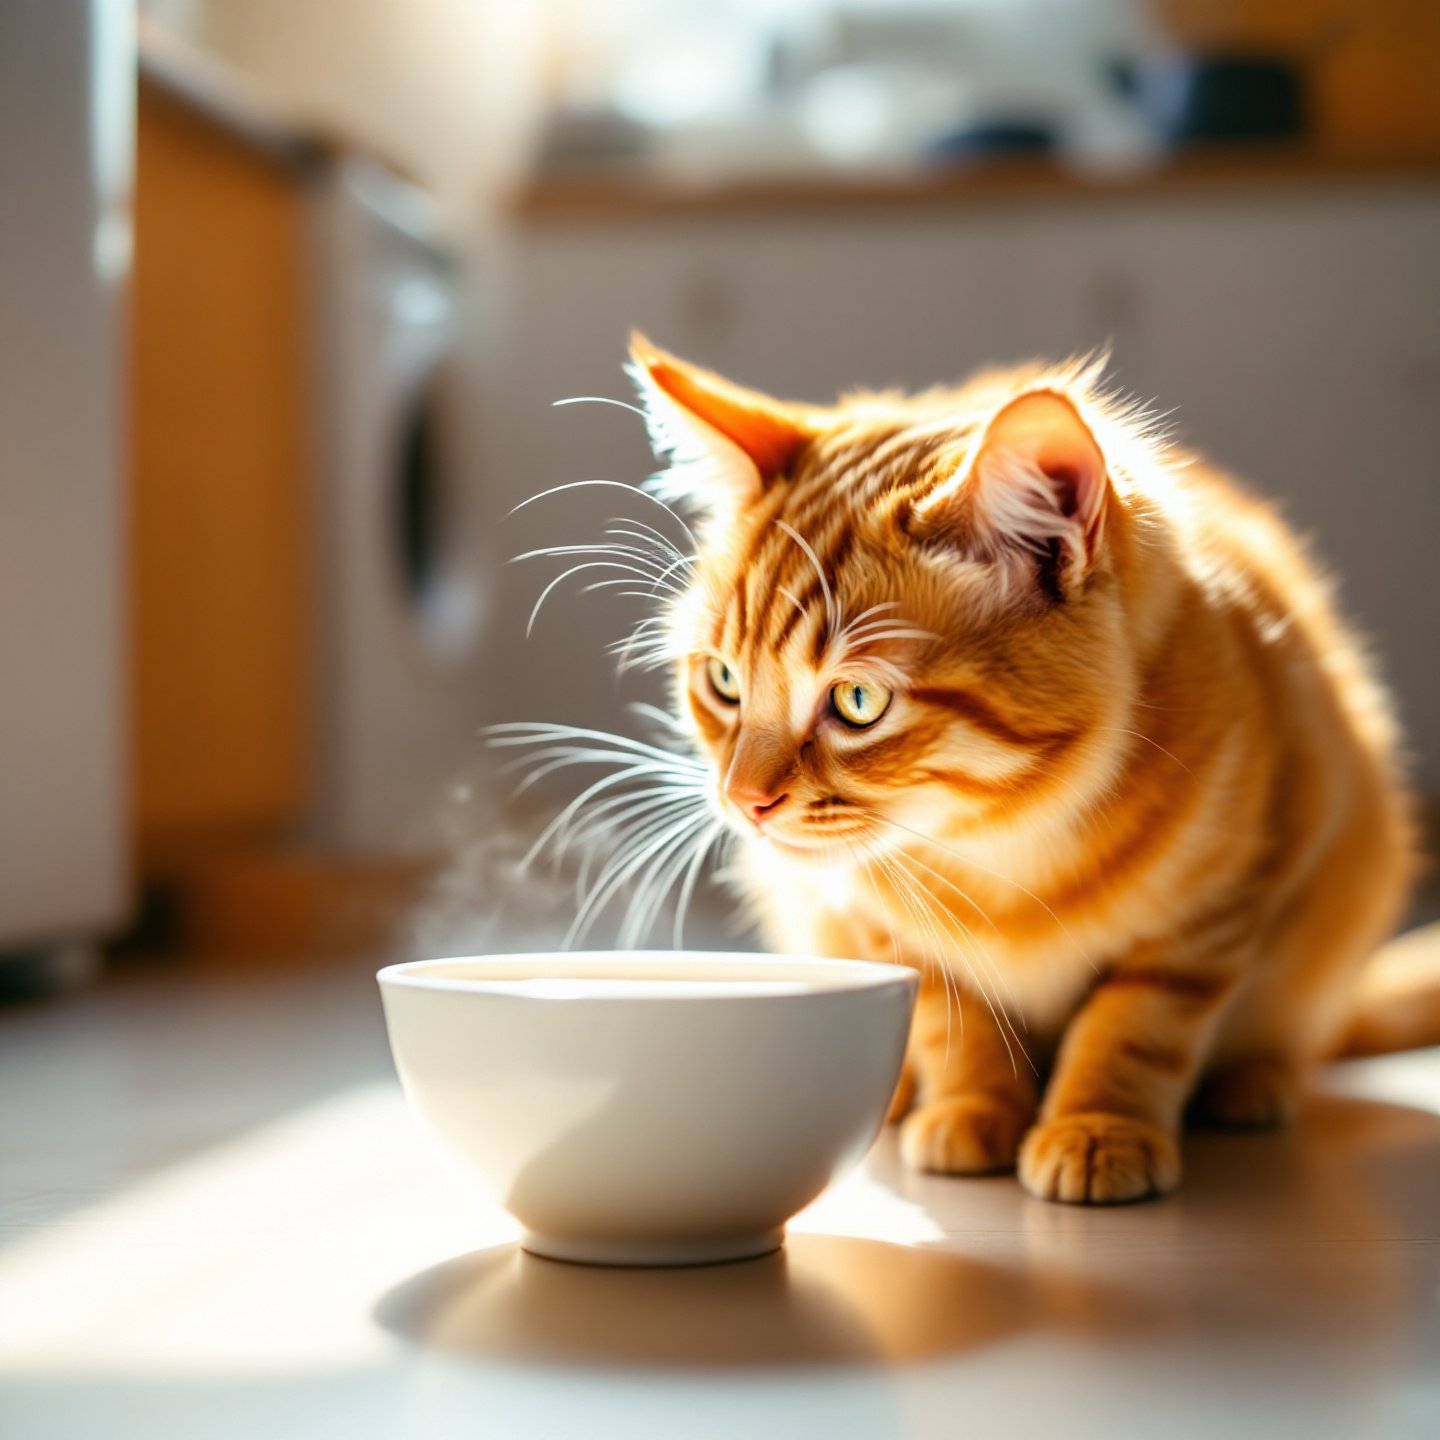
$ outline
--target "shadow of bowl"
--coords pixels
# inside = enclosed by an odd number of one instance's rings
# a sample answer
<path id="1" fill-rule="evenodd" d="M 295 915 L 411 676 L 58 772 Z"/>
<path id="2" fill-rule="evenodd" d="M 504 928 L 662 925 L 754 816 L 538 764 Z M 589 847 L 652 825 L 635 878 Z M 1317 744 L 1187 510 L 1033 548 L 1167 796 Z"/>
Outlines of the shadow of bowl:
<path id="1" fill-rule="evenodd" d="M 477 1358 L 573 1367 L 691 1369 L 882 1366 L 980 1350 L 1018 1332 L 1066 1320 L 1077 1308 L 1072 1284 L 1039 1286 L 1022 1273 L 929 1249 L 847 1236 L 792 1234 L 784 1250 L 755 1260 L 696 1269 L 624 1270 L 565 1264 L 534 1257 L 512 1246 L 472 1252 L 417 1274 L 382 1296 L 375 1313 L 380 1325 L 414 1344 Z M 1079 1308 L 1083 1313 L 1121 1311 L 1091 1287 Z"/>

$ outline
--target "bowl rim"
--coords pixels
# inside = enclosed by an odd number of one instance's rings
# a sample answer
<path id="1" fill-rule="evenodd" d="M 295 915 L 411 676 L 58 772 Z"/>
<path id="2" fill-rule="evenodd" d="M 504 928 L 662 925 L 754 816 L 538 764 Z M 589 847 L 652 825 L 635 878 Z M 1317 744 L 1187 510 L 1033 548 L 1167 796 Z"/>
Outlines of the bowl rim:
<path id="1" fill-rule="evenodd" d="M 775 1002 L 815 1000 L 820 997 L 882 990 L 893 986 L 918 988 L 919 972 L 905 964 L 835 957 L 754 952 L 698 951 L 668 949 L 542 951 L 450 956 L 393 963 L 382 967 L 375 976 L 381 988 L 482 995 L 515 1003 L 566 1004 L 586 1003 L 707 1004 L 734 1000 Z M 711 993 L 680 993 L 640 989 L 625 993 L 547 994 L 517 988 L 516 978 L 462 977 L 433 973 L 458 964 L 509 966 L 550 962 L 558 970 L 593 963 L 614 966 L 618 957 L 625 964 L 660 970 L 668 960 L 721 964 L 757 973 L 712 983 L 725 988 Z M 817 970 L 832 978 L 829 982 L 785 992 L 747 987 L 747 980 L 764 981 L 766 970 Z"/>

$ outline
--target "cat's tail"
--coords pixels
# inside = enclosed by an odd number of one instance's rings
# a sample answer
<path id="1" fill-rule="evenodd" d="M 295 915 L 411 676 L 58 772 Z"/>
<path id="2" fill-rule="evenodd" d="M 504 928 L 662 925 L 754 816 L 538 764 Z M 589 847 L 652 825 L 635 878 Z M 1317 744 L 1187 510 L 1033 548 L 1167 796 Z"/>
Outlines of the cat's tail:
<path id="1" fill-rule="evenodd" d="M 1337 1058 L 1384 1054 L 1440 1044 L 1440 922 L 1405 933 L 1382 948 L 1365 967 L 1352 1001 L 1351 1016 L 1336 1052 Z"/>

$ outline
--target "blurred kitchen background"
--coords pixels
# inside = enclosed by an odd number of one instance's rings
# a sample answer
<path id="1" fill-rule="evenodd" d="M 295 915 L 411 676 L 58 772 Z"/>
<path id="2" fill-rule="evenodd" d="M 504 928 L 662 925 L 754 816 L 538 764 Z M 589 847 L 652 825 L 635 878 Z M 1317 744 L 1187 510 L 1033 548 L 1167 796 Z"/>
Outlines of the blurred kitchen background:
<path id="1" fill-rule="evenodd" d="M 136 952 L 267 959 L 489 941 L 504 874 L 485 858 L 514 817 L 479 728 L 496 719 L 546 719 L 630 729 L 628 702 L 660 696 L 655 677 L 616 678 L 608 645 L 627 631 L 634 602 L 560 585 L 525 638 L 530 608 L 559 563 L 505 561 L 537 545 L 593 540 L 612 515 L 656 519 L 619 490 L 572 489 L 506 517 L 527 496 L 581 479 L 637 482 L 654 468 L 635 414 L 571 397 L 629 398 L 620 368 L 628 330 L 775 393 L 820 401 L 851 385 L 926 387 L 982 364 L 1112 346 L 1117 381 L 1171 412 L 1175 430 L 1280 502 L 1333 568 L 1398 694 L 1424 792 L 1440 796 L 1440 679 L 1435 558 L 1440 508 L 1440 5 L 1421 0 L 141 0 L 6 0 L 0 20 L 0 945 L 9 989 L 89 975 Z M 396 927 L 457 853 L 475 860 L 441 881 L 438 929 Z"/>

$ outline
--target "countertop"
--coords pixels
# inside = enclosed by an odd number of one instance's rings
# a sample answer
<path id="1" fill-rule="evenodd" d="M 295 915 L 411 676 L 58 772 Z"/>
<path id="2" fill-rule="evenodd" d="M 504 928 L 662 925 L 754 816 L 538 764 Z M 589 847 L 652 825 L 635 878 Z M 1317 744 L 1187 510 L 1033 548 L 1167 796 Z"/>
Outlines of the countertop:
<path id="1" fill-rule="evenodd" d="M 950 165 L 873 172 L 817 169 L 806 173 L 706 176 L 666 173 L 638 166 L 533 175 L 508 201 L 513 217 L 532 225 L 625 221 L 708 220 L 759 216 L 770 218 L 979 211 L 1016 204 L 1077 204 L 1178 200 L 1183 198 L 1405 187 L 1440 185 L 1440 155 L 1425 147 L 1409 153 L 1350 153 L 1299 143 L 1201 147 L 1123 166 L 1084 169 L 1049 157 L 993 157 Z"/>
<path id="2" fill-rule="evenodd" d="M 1395 1437 L 1440 1434 L 1440 1050 L 1333 1068 L 1298 1127 L 1282 1135 L 1192 1137 L 1184 1189 L 1164 1203 L 1097 1211 L 1055 1207 L 1023 1196 L 1012 1179 L 952 1180 L 904 1175 L 887 1134 L 861 1170 L 796 1220 L 784 1252 L 758 1261 L 691 1271 L 604 1271 L 532 1259 L 513 1248 L 511 1225 L 447 1171 L 416 1133 L 389 1068 L 369 964 L 288 973 L 143 973 L 59 1002 L 0 1011 L 0 1430 L 10 1440 L 47 1437 L 556 1436 L 776 1437 L 1277 1435 Z"/>

